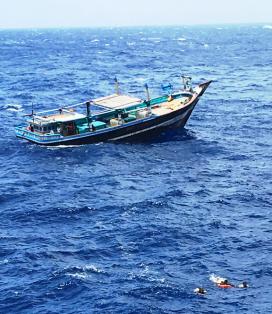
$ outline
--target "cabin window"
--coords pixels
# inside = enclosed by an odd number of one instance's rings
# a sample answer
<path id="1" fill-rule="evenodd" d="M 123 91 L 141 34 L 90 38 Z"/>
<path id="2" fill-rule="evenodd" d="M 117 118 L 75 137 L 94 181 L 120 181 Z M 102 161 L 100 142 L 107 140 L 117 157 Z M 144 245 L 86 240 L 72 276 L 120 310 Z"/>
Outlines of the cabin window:
<path id="1" fill-rule="evenodd" d="M 53 125 L 49 125 L 48 128 L 48 132 L 52 131 L 56 132 L 57 130 L 57 125 L 55 124 Z"/>

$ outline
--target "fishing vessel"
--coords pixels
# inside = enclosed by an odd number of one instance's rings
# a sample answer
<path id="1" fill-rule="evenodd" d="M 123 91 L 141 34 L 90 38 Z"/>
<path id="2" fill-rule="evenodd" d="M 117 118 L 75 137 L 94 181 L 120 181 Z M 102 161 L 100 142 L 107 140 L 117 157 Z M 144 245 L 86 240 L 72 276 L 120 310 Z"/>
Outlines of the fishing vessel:
<path id="1" fill-rule="evenodd" d="M 171 127 L 184 127 L 197 103 L 212 81 L 207 81 L 198 85 L 193 88 L 191 84 L 191 78 L 186 76 L 182 77 L 183 82 L 181 86 L 178 90 L 174 91 L 171 84 L 162 86 L 163 94 L 159 97 L 151 98 L 147 84 L 145 86 L 146 92 L 145 99 L 122 94 L 120 92 L 118 79 L 115 79 L 115 93 L 111 95 L 100 98 L 89 100 L 83 103 L 42 112 L 35 113 L 33 109 L 31 114 L 27 115 L 26 124 L 15 127 L 16 137 L 41 145 L 51 146 L 68 145 L 78 145 L 95 143 L 107 141 L 128 140 L 134 137 L 145 137 L 155 132 L 160 132 L 165 129 Z"/>

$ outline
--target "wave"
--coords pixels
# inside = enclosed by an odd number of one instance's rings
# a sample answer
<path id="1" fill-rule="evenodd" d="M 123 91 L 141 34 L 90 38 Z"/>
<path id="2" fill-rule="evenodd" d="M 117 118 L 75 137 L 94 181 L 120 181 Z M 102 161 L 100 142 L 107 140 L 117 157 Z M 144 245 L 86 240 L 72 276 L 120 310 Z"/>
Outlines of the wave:
<path id="1" fill-rule="evenodd" d="M 59 145 L 57 146 L 46 146 L 46 149 L 51 150 L 67 149 L 72 148 L 79 147 L 83 145 Z"/>
<path id="2" fill-rule="evenodd" d="M 161 40 L 161 38 L 159 37 L 148 37 L 147 39 L 150 41 L 157 42 Z"/>
<path id="3" fill-rule="evenodd" d="M 85 279 L 89 276 L 85 273 L 67 273 L 66 275 L 70 277 L 72 277 L 78 279 Z"/>
<path id="4" fill-rule="evenodd" d="M 0 235 L 2 246 L 0 253 L 1 284 L 0 293 L 0 313 L 28 312 L 60 312 L 64 310 L 56 300 L 64 300 L 66 312 L 114 312 L 197 313 L 195 306 L 200 301 L 202 312 L 219 313 L 223 305 L 225 311 L 266 313 L 272 301 L 250 303 L 247 293 L 261 296 L 266 293 L 264 282 L 270 279 L 269 257 L 261 252 L 269 252 L 271 239 L 271 217 L 270 212 L 272 195 L 270 163 L 271 137 L 268 131 L 271 114 L 270 80 L 271 52 L 269 41 L 272 23 L 266 22 L 251 30 L 224 26 L 224 31 L 214 30 L 218 26 L 201 29 L 200 33 L 194 28 L 147 28 L 140 32 L 134 29 L 47 31 L 42 35 L 30 32 L 1 32 L 0 42 L 2 66 L 0 96 L 1 136 Z M 45 148 L 16 140 L 13 127 L 17 119 L 32 107 L 24 104 L 39 100 L 41 109 L 51 108 L 53 103 L 73 103 L 79 99 L 86 99 L 86 91 L 103 94 L 114 91 L 114 86 L 109 80 L 117 74 L 123 81 L 122 87 L 145 96 L 140 87 L 148 81 L 153 96 L 159 96 L 161 82 L 170 80 L 178 89 L 180 85 L 179 72 L 191 74 L 197 83 L 212 78 L 217 78 L 194 111 L 186 129 L 167 131 L 152 139 L 136 143 L 102 143 L 95 145 Z M 227 293 L 218 303 L 221 293 L 209 279 L 210 273 L 215 273 L 214 277 L 226 277 L 237 281 L 243 278 L 254 281 L 252 289 Z M 206 300 L 194 296 L 193 289 L 203 284 L 208 291 Z M 9 38 L 27 42 L 24 47 L 15 42 L 8 46 L 2 44 Z M 224 56 L 212 50 L 217 47 L 224 49 Z M 234 306 L 228 298 L 233 298 L 241 303 Z M 137 45 L 129 48 L 126 43 L 133 43 Z M 248 43 L 254 42 L 254 47 L 248 48 Z M 168 44 L 155 44 L 157 40 Z M 241 40 L 233 42 L 238 36 Z"/>
<path id="5" fill-rule="evenodd" d="M 8 104 L 3 106 L 3 110 L 14 112 L 18 112 L 23 111 L 22 105 L 16 104 Z"/>
<path id="6" fill-rule="evenodd" d="M 79 266 L 71 267 L 67 268 L 64 272 L 66 276 L 72 277 L 80 280 L 84 280 L 88 278 L 89 277 L 91 273 L 104 274 L 105 274 L 105 272 L 94 265 L 90 264 L 92 265 Z"/>
<path id="7" fill-rule="evenodd" d="M 214 283 L 218 284 L 224 281 L 225 280 L 227 279 L 219 276 L 214 275 L 216 274 L 212 274 L 209 276 L 209 280 L 213 282 Z"/>
<path id="8" fill-rule="evenodd" d="M 9 260 L 7 259 L 3 259 L 5 260 L 0 260 L 0 265 L 3 264 L 8 264 L 9 262 Z"/>

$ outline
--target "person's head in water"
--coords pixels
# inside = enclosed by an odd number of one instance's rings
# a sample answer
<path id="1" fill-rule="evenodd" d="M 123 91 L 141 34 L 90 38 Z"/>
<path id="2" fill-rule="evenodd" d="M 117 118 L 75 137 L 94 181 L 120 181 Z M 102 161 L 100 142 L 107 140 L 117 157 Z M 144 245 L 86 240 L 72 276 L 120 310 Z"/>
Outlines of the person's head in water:
<path id="1" fill-rule="evenodd" d="M 195 291 L 194 289 L 195 293 L 204 295 L 205 294 L 208 292 L 202 287 L 198 287 L 200 288 L 196 288 Z"/>
<path id="2" fill-rule="evenodd" d="M 244 281 L 245 282 L 240 283 L 238 286 L 238 288 L 248 288 L 249 287 L 248 283 Z"/>

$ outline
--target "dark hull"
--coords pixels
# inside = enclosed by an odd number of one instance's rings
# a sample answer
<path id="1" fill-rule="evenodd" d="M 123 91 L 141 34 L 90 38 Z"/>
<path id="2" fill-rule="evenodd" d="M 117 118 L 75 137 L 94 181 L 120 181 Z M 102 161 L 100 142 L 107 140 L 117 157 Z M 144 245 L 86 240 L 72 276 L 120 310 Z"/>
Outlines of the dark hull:
<path id="1" fill-rule="evenodd" d="M 102 132 L 97 131 L 92 133 L 87 134 L 83 137 L 72 138 L 65 138 L 59 141 L 52 142 L 48 143 L 38 143 L 35 141 L 29 141 L 42 145 L 50 146 L 69 145 L 78 145 L 91 144 L 101 142 L 109 141 L 128 140 L 131 138 L 140 138 L 141 136 L 145 137 L 151 134 L 157 133 L 168 128 L 178 127 L 180 128 L 184 127 L 190 116 L 198 100 L 197 98 L 192 104 L 180 110 L 178 110 L 166 115 L 157 117 L 153 117 L 140 121 L 136 121 L 139 123 L 124 125 L 120 127 L 113 128 L 106 131 Z"/>

